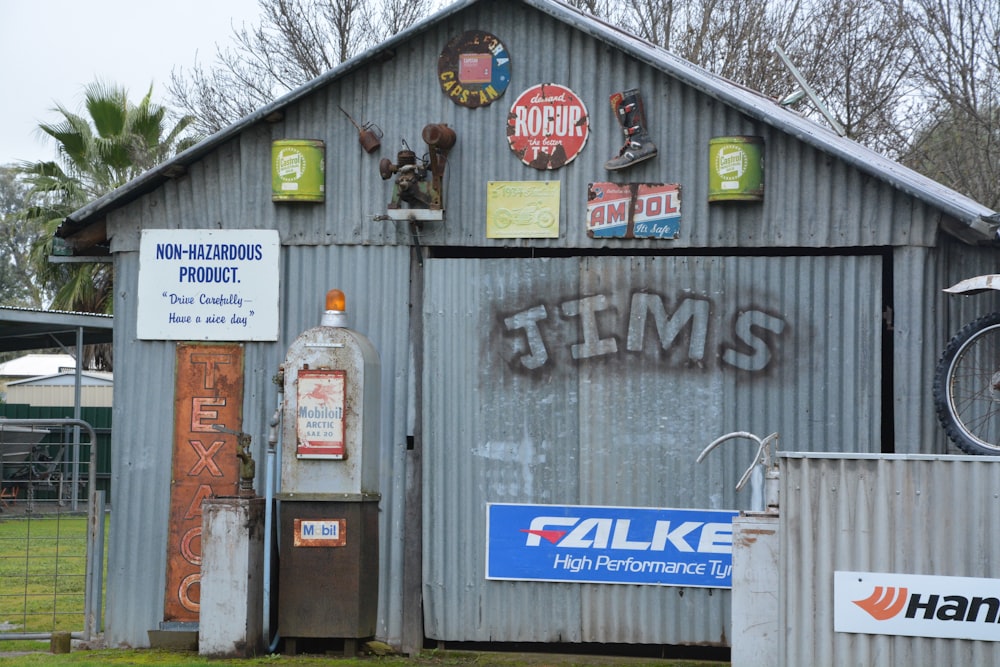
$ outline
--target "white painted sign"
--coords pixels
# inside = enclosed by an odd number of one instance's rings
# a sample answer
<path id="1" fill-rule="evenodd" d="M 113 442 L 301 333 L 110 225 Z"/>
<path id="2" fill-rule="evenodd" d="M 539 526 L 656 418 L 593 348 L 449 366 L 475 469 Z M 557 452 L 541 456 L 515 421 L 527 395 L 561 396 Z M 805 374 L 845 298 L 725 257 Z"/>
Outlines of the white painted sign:
<path id="1" fill-rule="evenodd" d="M 834 628 L 836 632 L 1000 641 L 1000 579 L 839 571 L 834 573 Z"/>
<path id="2" fill-rule="evenodd" d="M 142 230 L 138 281 L 137 334 L 141 340 L 274 341 L 278 340 L 278 312 L 280 239 L 277 230 L 149 230 Z"/>

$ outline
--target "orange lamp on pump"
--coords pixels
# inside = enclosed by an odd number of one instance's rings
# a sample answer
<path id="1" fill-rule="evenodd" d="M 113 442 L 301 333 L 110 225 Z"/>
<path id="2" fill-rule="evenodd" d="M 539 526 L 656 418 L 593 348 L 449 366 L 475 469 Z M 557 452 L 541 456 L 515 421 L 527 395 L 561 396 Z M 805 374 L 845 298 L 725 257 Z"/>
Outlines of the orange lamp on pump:
<path id="1" fill-rule="evenodd" d="M 321 326 L 340 327 L 347 327 L 346 310 L 346 299 L 344 293 L 338 289 L 332 289 L 327 292 L 326 297 L 325 309 L 321 321 Z"/>

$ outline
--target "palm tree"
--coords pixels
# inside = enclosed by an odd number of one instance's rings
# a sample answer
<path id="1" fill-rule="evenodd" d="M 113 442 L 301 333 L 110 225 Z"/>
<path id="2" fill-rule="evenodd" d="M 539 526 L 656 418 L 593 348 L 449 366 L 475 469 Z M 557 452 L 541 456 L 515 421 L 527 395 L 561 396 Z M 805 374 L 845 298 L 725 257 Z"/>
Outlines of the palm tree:
<path id="1" fill-rule="evenodd" d="M 74 113 L 58 103 L 55 110 L 63 116 L 57 123 L 39 125 L 40 130 L 56 141 L 58 157 L 55 161 L 23 162 L 16 167 L 29 187 L 28 206 L 22 213 L 25 223 L 40 225 L 43 231 L 31 251 L 31 261 L 41 281 L 54 294 L 50 308 L 82 312 L 111 313 L 113 308 L 113 269 L 109 263 L 49 263 L 55 231 L 69 214 L 101 196 L 121 186 L 157 164 L 195 143 L 197 138 L 183 134 L 194 118 L 184 116 L 171 128 L 168 109 L 152 102 L 152 86 L 138 104 L 130 103 L 125 88 L 95 81 L 84 88 L 86 116 Z M 110 346 L 95 346 L 87 354 L 87 367 L 112 369 Z"/>
<path id="2" fill-rule="evenodd" d="M 30 186 L 29 207 L 24 213 L 27 218 L 42 222 L 45 232 L 32 251 L 33 263 L 45 282 L 56 288 L 51 308 L 84 312 L 111 313 L 113 278 L 109 264 L 52 264 L 48 262 L 55 230 L 66 216 L 93 200 L 123 185 L 148 169 L 195 143 L 197 138 L 183 135 L 194 119 L 186 115 L 168 130 L 169 113 L 167 108 L 152 102 L 152 86 L 138 104 L 130 103 L 126 88 L 97 81 L 84 88 L 86 116 L 71 112 L 59 103 L 55 110 L 63 116 L 58 122 L 39 124 L 40 130 L 56 141 L 58 156 L 57 161 L 23 162 L 17 168 Z"/>

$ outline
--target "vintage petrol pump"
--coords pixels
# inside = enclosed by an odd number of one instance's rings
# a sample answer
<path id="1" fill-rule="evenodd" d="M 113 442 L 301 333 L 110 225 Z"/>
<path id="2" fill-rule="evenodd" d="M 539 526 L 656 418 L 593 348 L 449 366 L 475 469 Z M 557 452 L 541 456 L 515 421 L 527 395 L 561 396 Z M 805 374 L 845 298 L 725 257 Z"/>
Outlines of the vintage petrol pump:
<path id="1" fill-rule="evenodd" d="M 380 362 L 376 349 L 365 336 L 346 327 L 345 298 L 340 290 L 330 290 L 320 326 L 304 331 L 290 346 L 284 364 L 282 438 L 279 503 L 280 551 L 278 598 L 278 632 L 285 640 L 286 652 L 295 653 L 296 638 L 344 638 L 346 652 L 354 646 L 355 639 L 375 636 L 379 559 L 378 536 L 379 474 L 379 396 Z"/>

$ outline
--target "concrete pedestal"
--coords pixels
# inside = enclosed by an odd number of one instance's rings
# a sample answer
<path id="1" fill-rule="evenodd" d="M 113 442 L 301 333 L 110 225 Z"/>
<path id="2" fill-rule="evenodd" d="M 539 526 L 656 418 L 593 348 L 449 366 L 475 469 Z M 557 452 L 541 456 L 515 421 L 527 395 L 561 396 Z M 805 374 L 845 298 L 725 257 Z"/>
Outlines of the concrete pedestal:
<path id="1" fill-rule="evenodd" d="M 780 547 L 779 518 L 777 514 L 745 513 L 733 519 L 732 574 L 732 667 L 754 667 L 778 664 L 780 634 L 779 629 L 779 563 Z"/>
<path id="2" fill-rule="evenodd" d="M 201 593 L 198 648 L 200 654 L 213 657 L 248 657 L 264 653 L 263 622 L 263 577 L 265 500 L 260 498 L 217 497 L 206 499 L 202 505 L 202 537 Z"/>

